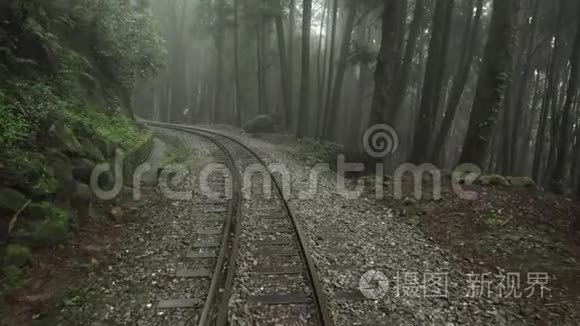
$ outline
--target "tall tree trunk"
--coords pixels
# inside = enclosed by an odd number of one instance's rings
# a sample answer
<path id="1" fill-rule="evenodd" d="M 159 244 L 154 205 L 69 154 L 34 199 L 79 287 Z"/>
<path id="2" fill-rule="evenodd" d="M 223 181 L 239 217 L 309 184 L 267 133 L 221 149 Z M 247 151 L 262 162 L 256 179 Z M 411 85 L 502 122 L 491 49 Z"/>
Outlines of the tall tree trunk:
<path id="1" fill-rule="evenodd" d="M 392 45 L 397 41 L 397 26 L 398 28 L 397 18 L 399 10 L 400 1 L 396 0 L 383 0 L 384 6 L 382 17 L 382 38 L 375 71 L 375 88 L 372 103 L 369 123 L 369 127 L 378 124 L 384 124 L 386 121 L 385 113 L 389 102 L 391 98 L 393 83 L 393 77 L 398 65 L 396 50 Z"/>
<path id="2" fill-rule="evenodd" d="M 427 159 L 429 144 L 432 137 L 432 133 L 435 119 L 439 107 L 443 77 L 445 70 L 445 64 L 447 60 L 448 47 L 452 16 L 454 5 L 454 0 L 438 0 L 436 4 L 433 27 L 429 48 L 429 53 L 427 61 L 427 67 L 425 71 L 425 80 L 419 113 L 416 123 L 417 127 L 412 148 L 411 161 L 417 163 L 422 163 Z"/>
<path id="3" fill-rule="evenodd" d="M 290 101 L 291 93 L 288 82 L 289 78 L 287 59 L 287 52 L 286 48 L 282 17 L 281 13 L 275 17 L 275 22 L 277 33 L 278 45 L 280 60 L 280 70 L 282 90 L 284 109 L 284 115 L 287 127 L 291 126 L 292 120 L 292 111 Z"/>
<path id="4" fill-rule="evenodd" d="M 303 0 L 302 43 L 302 58 L 300 102 L 300 106 L 299 110 L 300 114 L 299 123 L 300 125 L 298 137 L 302 137 L 306 136 L 309 130 L 309 112 L 310 90 L 310 45 L 312 6 L 312 0 Z"/>
<path id="5" fill-rule="evenodd" d="M 540 150 L 536 149 L 534 164 L 534 175 L 538 181 L 543 183 L 550 178 L 551 167 L 555 156 L 555 140 L 557 124 L 557 119 L 556 108 L 558 104 L 558 94 L 561 76 L 560 71 L 562 50 L 564 47 L 564 41 L 562 37 L 562 32 L 564 27 L 563 18 L 566 10 L 561 0 L 554 3 L 557 8 L 556 22 L 553 33 L 554 43 L 553 50 L 551 55 L 549 79 L 543 102 L 543 108 L 546 119 L 542 128 L 541 141 L 537 143 L 541 146 Z M 545 169 L 541 172 L 542 161 L 546 136 L 546 130 L 551 119 L 550 136 L 550 147 L 548 153 L 548 157 Z"/>
<path id="6" fill-rule="evenodd" d="M 326 127 L 326 122 L 330 113 L 329 105 L 331 96 L 332 88 L 332 83 L 334 79 L 335 58 L 336 38 L 337 30 L 338 8 L 338 0 L 334 0 L 333 5 L 331 19 L 332 21 L 330 26 L 330 46 L 328 50 L 329 56 L 327 65 L 328 65 L 327 85 L 325 90 L 325 100 L 324 100 L 322 117 L 320 134 L 325 135 L 327 131 L 323 129 Z"/>
<path id="7" fill-rule="evenodd" d="M 390 121 L 394 124 L 397 121 L 402 109 L 402 105 L 407 91 L 413 60 L 415 58 L 417 45 L 420 38 L 420 33 L 422 29 L 425 13 L 425 0 L 416 0 L 413 18 L 409 30 L 408 40 L 407 41 L 402 65 L 398 77 L 398 81 L 394 86 L 395 88 L 393 92 L 393 103 L 391 106 L 391 112 L 387 113 Z"/>
<path id="8" fill-rule="evenodd" d="M 525 47 L 527 49 L 524 61 L 523 59 L 519 60 L 521 64 L 516 71 L 519 74 L 523 69 L 523 71 L 517 92 L 517 99 L 515 105 L 515 112 L 514 117 L 516 118 L 524 115 L 524 102 L 528 97 L 527 88 L 528 90 L 530 76 L 534 69 L 532 65 L 534 42 L 537 32 L 539 9 L 541 0 L 537 0 L 534 5 L 530 29 L 526 42 Z M 513 121 L 510 148 L 510 153 L 512 153 L 512 160 L 511 164 L 508 168 L 508 170 L 512 175 L 517 173 L 519 162 L 521 158 L 518 154 L 519 152 L 520 134 L 522 125 L 521 121 Z"/>
<path id="9" fill-rule="evenodd" d="M 294 54 L 295 48 L 294 44 L 295 36 L 295 10 L 296 12 L 295 0 L 290 0 L 289 7 L 288 39 L 288 87 L 290 94 L 289 98 L 288 103 L 292 117 L 291 122 L 288 126 L 289 130 L 293 130 L 294 125 L 296 125 L 294 121 L 295 114 L 294 113 L 294 97 L 295 93 L 294 88 Z"/>
<path id="10" fill-rule="evenodd" d="M 323 40 L 325 40 L 324 33 L 325 23 L 326 19 L 326 15 L 329 10 L 330 0 L 326 0 L 321 22 L 319 33 L 318 47 L 317 60 L 317 78 L 318 86 L 317 84 L 318 94 L 318 102 L 317 109 L 319 110 L 322 108 L 324 100 L 324 90 L 325 70 L 326 64 L 323 60 Z"/>
<path id="11" fill-rule="evenodd" d="M 510 67 L 512 60 L 512 48 L 514 41 L 514 18 L 516 14 L 517 0 L 494 0 L 489 36 L 486 46 L 481 69 L 466 139 L 461 156 L 461 162 L 483 165 L 487 155 L 492 134 L 504 94 L 505 88 L 510 79 Z"/>
<path id="12" fill-rule="evenodd" d="M 216 0 L 217 20 L 217 29 L 215 39 L 217 54 L 217 64 L 216 77 L 215 81 L 216 85 L 214 101 L 212 122 L 216 122 L 222 118 L 221 113 L 223 102 L 223 85 L 224 63 L 224 55 L 223 51 L 224 47 L 225 20 L 224 16 L 225 4 L 225 0 Z"/>
<path id="13" fill-rule="evenodd" d="M 577 30 L 574 42 L 572 54 L 570 60 L 570 75 L 566 94 L 566 98 L 563 109 L 559 130 L 560 129 L 558 143 L 559 141 L 555 167 L 552 174 L 553 190 L 563 190 L 565 185 L 563 180 L 566 175 L 566 164 L 568 163 L 569 149 L 569 137 L 571 125 L 571 119 L 573 106 L 576 102 L 578 94 L 579 81 L 580 49 L 580 23 L 577 23 Z"/>
<path id="14" fill-rule="evenodd" d="M 352 1 L 348 3 L 348 12 L 339 56 L 337 73 L 333 85 L 332 93 L 327 110 L 324 129 L 326 139 L 333 140 L 335 136 L 336 126 L 338 122 L 337 119 L 339 111 L 339 105 L 344 78 L 347 66 L 347 62 L 352 35 L 356 16 L 357 16 L 357 1 Z"/>
<path id="15" fill-rule="evenodd" d="M 480 39 L 481 25 L 481 18 L 483 10 L 483 0 L 478 0 L 475 17 L 469 20 L 469 27 L 466 32 L 463 39 L 464 49 L 456 74 L 443 121 L 438 133 L 436 135 L 435 142 L 430 156 L 432 161 L 437 162 L 444 150 L 445 143 L 452 128 L 452 124 L 455 119 L 458 107 L 463 93 L 467 84 L 473 61 L 476 47 Z"/>
<path id="16" fill-rule="evenodd" d="M 239 0 L 234 0 L 234 68 L 235 90 L 235 104 L 234 111 L 235 122 L 237 126 L 242 126 L 241 107 L 240 80 L 239 65 Z"/>
<path id="17" fill-rule="evenodd" d="M 542 100 L 540 111 L 540 117 L 538 126 L 538 130 L 536 136 L 533 161 L 532 174 L 533 179 L 538 183 L 540 183 L 540 172 L 544 150 L 545 137 L 546 133 L 548 118 L 549 114 L 548 110 L 549 96 L 548 94 L 552 84 L 552 74 L 553 68 L 550 68 L 547 73 L 548 75 L 544 89 L 544 97 Z M 554 53 L 552 53 L 552 57 L 555 57 Z"/>
<path id="18" fill-rule="evenodd" d="M 256 26 L 256 47 L 257 69 L 257 76 L 258 106 L 258 110 L 259 114 L 264 114 L 266 110 L 264 100 L 265 94 L 264 96 L 265 91 L 263 88 L 263 62 L 262 53 L 263 55 L 262 47 L 263 47 L 262 43 L 263 39 L 262 37 L 263 27 L 263 23 L 261 18 L 259 22 Z"/>
<path id="19" fill-rule="evenodd" d="M 580 123 L 580 102 L 576 102 L 576 115 L 575 117 L 576 125 L 573 138 L 574 141 L 572 157 L 572 162 L 570 170 L 570 173 L 572 177 L 572 185 L 574 190 L 579 189 L 576 187 L 580 187 L 580 184 L 576 183 L 580 180 L 580 126 L 577 124 Z"/>

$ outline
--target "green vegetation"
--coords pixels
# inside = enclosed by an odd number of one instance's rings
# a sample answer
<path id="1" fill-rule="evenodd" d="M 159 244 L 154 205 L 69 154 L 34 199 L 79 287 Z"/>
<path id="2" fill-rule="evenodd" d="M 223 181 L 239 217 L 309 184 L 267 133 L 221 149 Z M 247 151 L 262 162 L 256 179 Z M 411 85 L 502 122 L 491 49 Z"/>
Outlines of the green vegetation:
<path id="1" fill-rule="evenodd" d="M 39 238 L 51 242 L 55 242 L 64 239 L 72 225 L 75 223 L 75 219 L 71 212 L 66 210 L 61 209 L 49 203 L 43 203 L 37 208 L 37 212 L 43 212 L 42 214 L 46 218 L 44 223 L 35 226 L 36 230 L 33 231 Z"/>
<path id="2" fill-rule="evenodd" d="M 18 245 L 9 245 L 6 249 L 4 260 L 4 265 L 9 266 L 22 267 L 26 265 L 31 259 L 31 255 L 30 250 L 26 247 Z"/>
<path id="3" fill-rule="evenodd" d="M 125 149 L 131 149 L 141 144 L 148 139 L 149 134 L 149 130 L 139 128 L 132 119 L 125 115 L 118 113 L 106 113 L 97 111 L 93 109 L 87 108 L 87 110 L 78 110 L 65 112 L 65 121 L 69 126 L 77 127 L 81 125 L 85 125 L 95 132 L 99 136 L 108 141 L 119 145 Z"/>
<path id="4" fill-rule="evenodd" d="M 11 23 L 6 25 L 0 25 L 0 65 L 0 168 L 4 168 L 18 177 L 17 184 L 26 188 L 51 193 L 55 191 L 57 183 L 47 157 L 47 150 L 55 146 L 50 141 L 54 126 L 59 126 L 58 121 L 65 121 L 59 136 L 65 144 L 64 149 L 74 149 L 74 153 L 100 162 L 104 159 L 98 145 L 104 143 L 130 150 L 138 147 L 149 139 L 150 133 L 135 123 L 130 105 L 130 95 L 139 79 L 151 76 L 165 63 L 164 41 L 156 31 L 157 27 L 150 10 L 142 7 L 133 7 L 129 1 L 104 0 L 89 0 L 81 1 L 65 0 L 45 1 L 17 0 L 0 6 L 0 20 Z M 21 33 L 9 32 L 17 28 Z"/>
<path id="5" fill-rule="evenodd" d="M 9 284 L 14 284 L 18 282 L 22 275 L 22 271 L 17 267 L 13 265 L 7 265 L 9 266 L 4 266 L 2 269 L 2 274 Z"/>
<path id="6" fill-rule="evenodd" d="M 485 175 L 480 177 L 479 176 L 478 182 L 483 185 L 487 186 L 491 185 L 492 186 L 510 187 L 510 184 L 506 178 L 502 176 L 498 175 Z"/>
<path id="7" fill-rule="evenodd" d="M 332 143 L 312 139 L 306 138 L 305 139 L 301 139 L 297 142 L 287 145 L 285 145 L 283 149 L 287 154 L 296 159 L 304 162 L 308 165 L 314 165 L 318 163 L 331 163 L 336 160 L 337 145 Z"/>

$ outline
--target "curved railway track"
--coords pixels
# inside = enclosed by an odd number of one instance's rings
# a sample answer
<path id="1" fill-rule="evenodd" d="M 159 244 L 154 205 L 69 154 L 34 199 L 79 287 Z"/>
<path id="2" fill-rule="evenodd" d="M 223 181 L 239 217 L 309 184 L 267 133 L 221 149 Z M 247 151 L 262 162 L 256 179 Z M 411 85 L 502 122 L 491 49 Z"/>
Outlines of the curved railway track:
<path id="1" fill-rule="evenodd" d="M 284 197 L 281 185 L 269 170 L 266 163 L 255 151 L 236 139 L 212 130 L 196 127 L 153 122 L 147 121 L 147 125 L 193 134 L 203 138 L 216 145 L 225 157 L 225 162 L 232 175 L 230 196 L 224 197 L 226 218 L 221 229 L 221 239 L 216 255 L 208 255 L 216 261 L 213 271 L 208 275 L 211 279 L 210 288 L 197 324 L 201 326 L 214 325 L 227 325 L 229 321 L 232 297 L 237 278 L 255 279 L 259 278 L 276 279 L 273 291 L 264 291 L 265 279 L 253 282 L 246 290 L 250 293 L 245 296 L 237 299 L 237 303 L 241 299 L 246 307 L 277 307 L 282 309 L 266 309 L 262 316 L 260 324 L 279 324 L 280 314 L 290 317 L 292 309 L 297 309 L 310 316 L 302 321 L 291 321 L 295 325 L 311 324 L 327 326 L 334 325 L 319 278 L 317 270 L 293 210 Z M 243 212 L 242 173 L 247 167 L 260 165 L 265 173 L 264 178 L 273 185 L 273 196 L 266 198 L 251 206 L 251 212 Z M 269 263 L 242 269 L 237 266 L 240 254 L 251 257 L 254 261 L 265 261 Z M 248 243 L 243 244 L 245 250 L 240 253 L 241 238 L 246 240 L 248 232 L 262 234 L 259 240 L 251 241 L 249 248 L 255 249 L 248 253 Z M 244 213 L 260 217 L 250 229 L 243 226 Z M 205 255 L 195 253 L 190 257 L 201 257 Z M 213 243 L 214 248 L 219 244 Z"/>

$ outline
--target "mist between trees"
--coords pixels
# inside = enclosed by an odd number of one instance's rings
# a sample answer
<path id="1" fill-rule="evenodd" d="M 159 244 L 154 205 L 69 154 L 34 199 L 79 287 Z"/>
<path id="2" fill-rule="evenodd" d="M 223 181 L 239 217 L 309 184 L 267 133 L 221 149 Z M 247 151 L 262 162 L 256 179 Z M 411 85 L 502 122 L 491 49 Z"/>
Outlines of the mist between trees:
<path id="1" fill-rule="evenodd" d="M 139 115 L 157 120 L 180 123 L 220 123 L 240 126 L 257 116 L 267 114 L 282 117 L 284 129 L 299 136 L 335 142 L 355 157 L 362 152 L 361 137 L 368 128 L 377 124 L 393 125 L 400 137 L 399 151 L 385 159 L 392 169 L 402 162 L 433 163 L 442 168 L 452 168 L 459 163 L 474 163 L 486 171 L 504 175 L 531 176 L 540 184 L 559 192 L 580 192 L 580 110 L 578 98 L 580 43 L 580 2 L 572 0 L 266 0 L 159 0 L 139 3 L 152 9 L 166 38 L 169 53 L 165 71 L 156 80 L 138 85 L 134 100 Z"/>

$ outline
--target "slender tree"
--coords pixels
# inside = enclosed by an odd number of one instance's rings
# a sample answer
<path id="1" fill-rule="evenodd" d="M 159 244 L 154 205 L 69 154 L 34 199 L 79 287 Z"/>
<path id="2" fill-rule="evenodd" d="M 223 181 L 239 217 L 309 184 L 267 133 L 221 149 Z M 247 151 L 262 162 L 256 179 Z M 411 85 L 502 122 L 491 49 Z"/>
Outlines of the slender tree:
<path id="1" fill-rule="evenodd" d="M 280 58 L 280 67 L 281 85 L 283 98 L 284 116 L 286 124 L 289 127 L 292 123 L 292 109 L 290 99 L 291 95 L 291 91 L 289 87 L 289 76 L 287 54 L 286 44 L 282 16 L 282 8 L 280 4 L 280 7 L 277 11 L 275 18 L 275 22 L 277 34 L 278 46 L 278 50 Z"/>
<path id="2" fill-rule="evenodd" d="M 335 137 L 336 126 L 339 122 L 337 119 L 339 108 L 339 104 L 341 97 L 341 92 L 347 66 L 347 62 L 351 40 L 357 12 L 358 3 L 355 1 L 351 1 L 348 4 L 347 12 L 348 11 L 342 39 L 342 44 L 340 49 L 339 58 L 337 65 L 337 70 L 333 85 L 329 99 L 325 121 L 324 132 L 326 139 L 332 139 Z"/>
<path id="3" fill-rule="evenodd" d="M 242 125 L 241 102 L 240 86 L 239 49 L 239 0 L 234 0 L 234 67 L 235 99 L 234 113 L 235 121 L 236 125 L 240 126 Z"/>
<path id="4" fill-rule="evenodd" d="M 395 89 L 393 92 L 393 104 L 390 106 L 389 119 L 392 123 L 396 123 L 402 109 L 403 101 L 404 101 L 410 78 L 412 65 L 413 61 L 416 56 L 416 51 L 421 31 L 424 25 L 425 9 L 425 0 L 417 0 L 415 3 L 415 7 L 412 21 L 409 29 L 409 33 L 405 49 L 404 58 L 398 75 L 398 81 L 395 85 Z"/>
<path id="5" fill-rule="evenodd" d="M 431 161 L 438 161 L 444 150 L 444 146 L 452 128 L 453 122 L 455 120 L 458 107 L 463 93 L 467 85 L 477 45 L 480 40 L 481 24 L 481 20 L 483 9 L 483 0 L 478 0 L 475 17 L 469 14 L 468 27 L 463 37 L 464 48 L 458 66 L 450 93 L 444 118 L 440 128 L 436 135 L 434 144 L 431 150 Z M 473 5 L 468 7 L 472 9 Z"/>
<path id="6" fill-rule="evenodd" d="M 302 137 L 306 136 L 309 130 L 309 116 L 310 86 L 310 43 L 312 7 L 312 0 L 303 0 L 302 43 L 302 61 L 300 93 L 299 123 L 300 125 L 298 129 L 299 131 L 298 136 Z"/>
<path id="7" fill-rule="evenodd" d="M 514 41 L 514 22 L 518 0 L 493 0 L 493 11 L 489 34 L 484 54 L 483 61 L 468 129 L 460 160 L 462 162 L 483 165 L 486 159 L 492 133 L 504 95 L 505 89 L 510 79 L 510 68 L 512 61 L 512 49 Z"/>
<path id="8" fill-rule="evenodd" d="M 556 162 L 552 176 L 553 190 L 563 191 L 564 181 L 563 179 L 566 175 L 566 165 L 568 162 L 571 121 L 573 107 L 577 100 L 579 84 L 580 54 L 580 23 L 577 23 L 577 29 L 575 39 L 573 45 L 573 49 L 570 60 L 570 73 L 564 106 L 560 123 L 559 141 Z"/>
<path id="9" fill-rule="evenodd" d="M 375 73 L 375 87 L 372 104 L 369 125 L 383 124 L 387 121 L 385 115 L 387 106 L 392 95 L 393 78 L 397 65 L 397 56 L 395 48 L 390 46 L 396 42 L 398 36 L 397 33 L 398 22 L 397 17 L 400 10 L 400 1 L 396 0 L 383 0 L 384 6 L 382 17 L 382 35 Z"/>
<path id="10" fill-rule="evenodd" d="M 447 54 L 453 9 L 454 5 L 454 0 L 440 0 L 436 2 L 432 32 L 429 48 L 429 54 L 427 60 L 427 66 L 425 72 L 425 78 L 417 122 L 417 128 L 415 134 L 412 148 L 411 161 L 421 163 L 427 158 L 429 146 L 433 131 L 434 123 L 440 102 L 444 71 L 447 58 Z"/>

